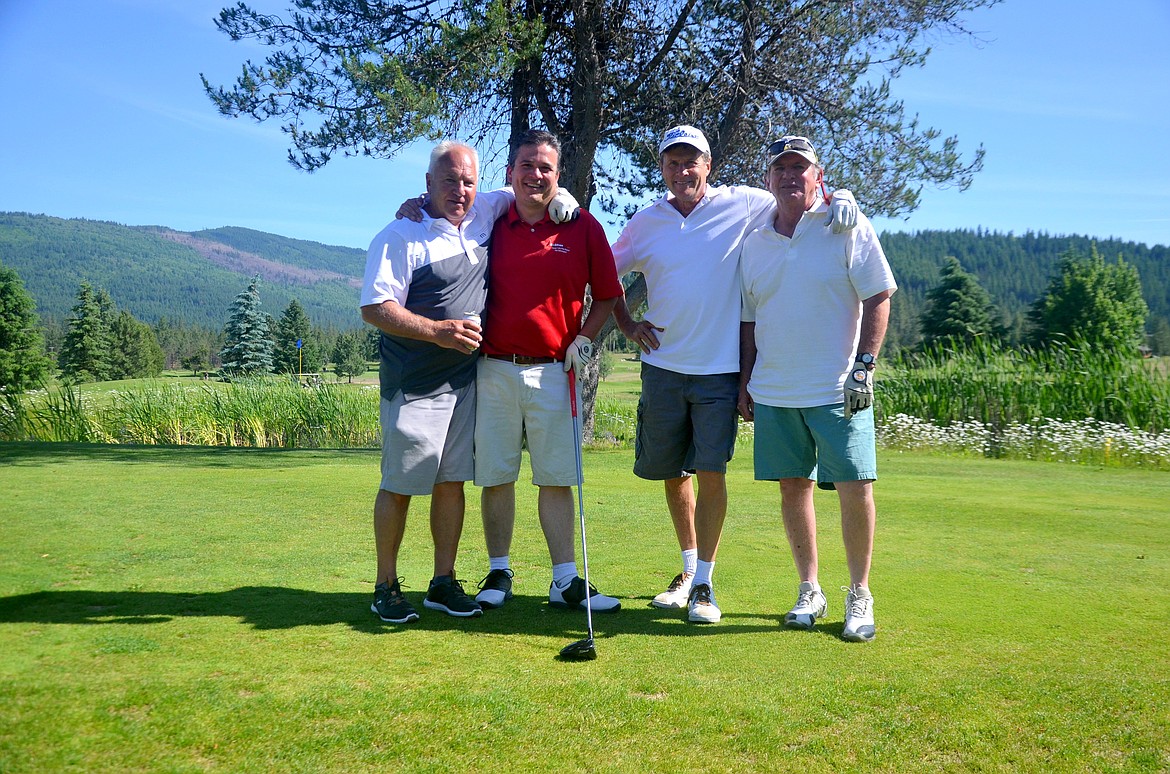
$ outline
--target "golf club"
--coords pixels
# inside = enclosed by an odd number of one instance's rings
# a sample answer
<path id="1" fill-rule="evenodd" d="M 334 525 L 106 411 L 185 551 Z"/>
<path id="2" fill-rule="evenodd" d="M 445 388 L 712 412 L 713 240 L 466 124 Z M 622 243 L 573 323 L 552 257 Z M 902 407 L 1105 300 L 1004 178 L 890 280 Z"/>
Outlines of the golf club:
<path id="1" fill-rule="evenodd" d="M 589 574 L 583 494 L 583 466 L 577 407 L 575 369 L 570 368 L 568 375 L 571 410 L 574 436 L 578 498 L 578 508 L 580 519 L 583 571 L 584 575 L 588 636 L 584 639 L 566 645 L 559 653 L 561 659 L 575 661 L 593 660 L 597 658 L 594 636 L 590 595 L 591 589 Z"/>

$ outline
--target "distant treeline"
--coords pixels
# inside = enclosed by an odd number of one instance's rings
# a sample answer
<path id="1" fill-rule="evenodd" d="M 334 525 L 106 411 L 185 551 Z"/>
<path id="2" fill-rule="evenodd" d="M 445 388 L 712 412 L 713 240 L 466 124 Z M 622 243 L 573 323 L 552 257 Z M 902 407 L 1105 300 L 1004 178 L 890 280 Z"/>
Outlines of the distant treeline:
<path id="1" fill-rule="evenodd" d="M 252 274 L 260 274 L 262 307 L 275 317 L 296 297 L 314 325 L 343 331 L 361 326 L 357 306 L 365 253 L 359 249 L 328 246 L 232 226 L 182 235 L 185 245 L 165 236 L 164 227 L 128 227 L 113 223 L 0 212 L 0 262 L 19 272 L 43 322 L 64 321 L 83 281 L 108 290 L 119 308 L 130 310 L 136 318 L 154 324 L 161 320 L 218 331 L 223 327 L 231 303 Z M 888 347 L 912 347 L 919 339 L 919 320 L 928 290 L 939 282 L 939 271 L 948 256 L 956 257 L 990 294 L 1011 336 L 1021 337 L 1029 305 L 1044 294 L 1062 256 L 1071 251 L 1087 257 L 1093 243 L 1108 262 L 1121 257 L 1138 270 L 1150 315 L 1148 331 L 1170 324 L 1170 247 L 1145 245 L 1118 240 L 1028 232 L 1020 236 L 976 229 L 882 234 L 882 240 L 901 288 L 895 296 Z"/>
<path id="2" fill-rule="evenodd" d="M 895 347 L 911 347 L 919 338 L 918 326 L 927 291 L 939 283 L 939 272 L 947 256 L 956 257 L 966 271 L 976 276 L 999 310 L 1010 335 L 1019 341 L 1025 328 L 1028 308 L 1045 293 L 1062 257 L 1069 252 L 1088 257 L 1094 243 L 1099 254 L 1108 262 L 1114 262 L 1120 257 L 1139 271 L 1142 287 L 1142 294 L 1151 312 L 1146 330 L 1151 331 L 1170 323 L 1170 246 L 1148 247 L 1142 244 L 1114 239 L 1096 239 L 1085 236 L 1051 236 L 1030 231 L 1020 236 L 976 229 L 966 230 L 883 233 L 880 238 L 899 282 L 899 291 L 894 295 L 889 344 Z"/>

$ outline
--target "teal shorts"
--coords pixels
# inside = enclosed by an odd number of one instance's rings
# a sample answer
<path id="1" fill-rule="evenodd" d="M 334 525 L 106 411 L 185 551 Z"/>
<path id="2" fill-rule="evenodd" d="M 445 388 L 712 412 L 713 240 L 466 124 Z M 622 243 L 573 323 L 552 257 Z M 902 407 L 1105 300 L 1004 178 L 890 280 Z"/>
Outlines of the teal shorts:
<path id="1" fill-rule="evenodd" d="M 781 408 L 756 403 L 754 409 L 754 457 L 755 479 L 773 481 L 788 478 L 816 479 L 821 488 L 831 489 L 835 481 L 876 480 L 877 474 L 874 414 L 872 409 L 855 413 L 851 419 L 845 419 L 843 403 L 809 408 Z"/>

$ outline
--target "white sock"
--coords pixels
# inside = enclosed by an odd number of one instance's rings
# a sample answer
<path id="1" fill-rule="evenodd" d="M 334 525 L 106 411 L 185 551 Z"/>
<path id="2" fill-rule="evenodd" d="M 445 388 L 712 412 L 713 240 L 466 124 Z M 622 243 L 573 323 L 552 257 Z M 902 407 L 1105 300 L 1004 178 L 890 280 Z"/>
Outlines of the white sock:
<path id="1" fill-rule="evenodd" d="M 575 562 L 567 562 L 565 563 L 554 564 L 552 568 L 553 580 L 557 587 L 563 589 L 577 576 L 577 571 Z"/>
<path id="2" fill-rule="evenodd" d="M 692 588 L 705 584 L 713 588 L 712 581 L 712 576 L 715 563 L 697 560 L 696 565 L 695 576 Z"/>
<path id="3" fill-rule="evenodd" d="M 499 557 L 489 557 L 489 570 L 503 570 L 510 569 L 510 559 L 509 555 L 504 555 Z"/>
<path id="4" fill-rule="evenodd" d="M 697 549 L 688 549 L 681 552 L 682 555 L 683 571 L 694 575 L 696 570 L 697 554 Z"/>

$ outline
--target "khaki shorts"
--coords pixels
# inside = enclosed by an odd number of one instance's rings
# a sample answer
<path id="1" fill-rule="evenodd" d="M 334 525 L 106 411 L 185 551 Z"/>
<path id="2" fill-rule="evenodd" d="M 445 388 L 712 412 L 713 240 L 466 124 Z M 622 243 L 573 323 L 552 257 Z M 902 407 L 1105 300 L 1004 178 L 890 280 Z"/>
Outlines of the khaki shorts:
<path id="1" fill-rule="evenodd" d="M 480 486 L 495 486 L 516 481 L 519 477 L 522 447 L 526 445 L 530 453 L 533 485 L 542 486 L 571 486 L 577 484 L 575 443 L 579 442 L 574 433 L 569 397 L 568 376 L 560 362 L 528 366 L 483 357 L 478 364 L 477 391 L 477 413 L 475 433 L 475 485 Z"/>
<path id="2" fill-rule="evenodd" d="M 403 495 L 430 495 L 436 484 L 471 480 L 474 470 L 473 447 L 475 416 L 476 388 L 474 381 L 465 387 L 448 393 L 406 401 L 401 392 L 392 400 L 381 399 L 380 414 L 382 432 L 381 489 Z"/>

